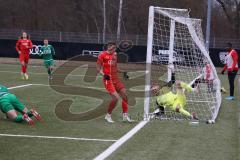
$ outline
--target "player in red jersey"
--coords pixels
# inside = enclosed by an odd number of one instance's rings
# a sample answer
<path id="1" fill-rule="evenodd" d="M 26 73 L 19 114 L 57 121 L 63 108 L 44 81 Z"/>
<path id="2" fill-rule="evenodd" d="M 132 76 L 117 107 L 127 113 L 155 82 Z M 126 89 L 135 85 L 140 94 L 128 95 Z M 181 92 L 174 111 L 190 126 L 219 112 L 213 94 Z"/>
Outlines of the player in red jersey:
<path id="1" fill-rule="evenodd" d="M 23 31 L 22 36 L 17 42 L 16 45 L 16 49 L 19 54 L 19 57 L 21 65 L 22 70 L 21 73 L 23 81 L 25 78 L 26 80 L 28 79 L 27 68 L 28 63 L 29 59 L 30 50 L 33 46 L 33 45 L 26 32 L 24 32 Z"/>
<path id="2" fill-rule="evenodd" d="M 122 101 L 123 121 L 132 122 L 132 121 L 128 115 L 128 100 L 125 87 L 124 86 L 120 81 L 117 74 L 120 73 L 118 72 L 123 73 L 122 71 L 118 70 L 117 63 L 116 43 L 110 41 L 107 45 L 107 50 L 100 53 L 98 57 L 97 64 L 97 69 L 99 73 L 103 75 L 103 82 L 106 89 L 109 93 L 112 99 L 110 103 L 109 104 L 107 114 L 105 117 L 106 121 L 112 123 L 114 122 L 111 117 L 112 112 L 120 98 L 122 99 Z M 128 77 L 126 74 L 124 76 Z"/>
<path id="3" fill-rule="evenodd" d="M 226 63 L 221 73 L 222 73 L 223 75 L 226 70 L 228 71 L 228 75 L 230 90 L 230 95 L 231 96 L 224 98 L 228 100 L 232 100 L 236 99 L 234 97 L 234 84 L 235 78 L 237 74 L 238 70 L 238 53 L 232 48 L 232 44 L 230 43 L 228 43 L 228 47 L 225 49 L 228 51 L 228 55 L 226 56 L 226 60 L 225 64 Z"/>

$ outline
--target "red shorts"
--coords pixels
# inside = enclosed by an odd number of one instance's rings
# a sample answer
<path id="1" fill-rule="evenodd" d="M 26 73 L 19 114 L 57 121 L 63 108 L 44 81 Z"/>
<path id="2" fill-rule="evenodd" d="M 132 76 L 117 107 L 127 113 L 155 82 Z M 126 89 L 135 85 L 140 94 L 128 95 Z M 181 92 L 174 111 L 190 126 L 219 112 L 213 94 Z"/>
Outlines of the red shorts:
<path id="1" fill-rule="evenodd" d="M 19 56 L 20 62 L 23 62 L 28 63 L 29 59 L 30 55 L 29 57 L 29 54 L 25 54 L 21 53 Z"/>
<path id="2" fill-rule="evenodd" d="M 115 92 L 118 92 L 122 89 L 126 87 L 121 83 L 119 79 L 115 79 L 113 80 L 103 80 L 104 85 L 107 91 L 111 94 Z"/>

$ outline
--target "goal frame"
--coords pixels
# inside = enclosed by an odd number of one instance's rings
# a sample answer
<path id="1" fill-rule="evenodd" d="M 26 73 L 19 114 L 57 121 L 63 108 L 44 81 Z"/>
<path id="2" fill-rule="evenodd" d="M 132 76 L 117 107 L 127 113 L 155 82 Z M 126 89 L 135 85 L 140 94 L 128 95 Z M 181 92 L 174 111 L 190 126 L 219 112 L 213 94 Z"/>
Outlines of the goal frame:
<path id="1" fill-rule="evenodd" d="M 192 24 L 192 20 L 200 20 L 198 19 L 182 17 L 174 17 L 169 14 L 161 9 L 168 10 L 183 11 L 187 11 L 187 9 L 183 9 L 167 8 L 157 7 L 151 6 L 149 7 L 148 28 L 147 44 L 146 65 L 145 90 L 144 109 L 144 118 L 145 120 L 149 120 L 150 110 L 150 102 L 151 90 L 150 92 L 151 84 L 151 70 L 153 46 L 154 23 L 154 16 L 155 12 L 158 12 L 170 18 L 171 20 L 170 30 L 169 51 L 169 58 L 168 65 L 172 63 L 173 61 L 174 45 L 175 23 L 176 22 L 186 25 L 190 33 L 191 37 L 196 44 L 199 48 L 206 58 L 210 59 L 208 50 L 206 48 L 199 38 Z M 218 96 L 219 100 L 217 101 L 217 105 L 214 109 L 211 120 L 215 121 L 219 111 L 221 103 L 221 95 L 220 91 L 216 91 L 216 96 Z M 172 72 L 169 66 L 168 68 L 168 81 L 170 81 Z M 218 79 L 217 78 L 216 82 L 218 86 L 221 86 L 220 80 Z M 216 76 L 217 74 L 217 70 L 216 72 L 215 66 L 213 70 L 213 71 Z M 214 66 L 211 60 L 209 62 L 211 66 Z"/>

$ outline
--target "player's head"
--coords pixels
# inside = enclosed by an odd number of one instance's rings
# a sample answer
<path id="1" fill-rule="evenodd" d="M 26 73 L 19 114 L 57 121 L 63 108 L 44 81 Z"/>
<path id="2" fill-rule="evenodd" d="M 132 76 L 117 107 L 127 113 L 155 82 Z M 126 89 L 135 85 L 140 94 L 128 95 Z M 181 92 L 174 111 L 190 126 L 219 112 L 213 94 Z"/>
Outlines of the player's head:
<path id="1" fill-rule="evenodd" d="M 107 50 L 109 53 L 113 53 L 117 50 L 116 49 L 117 46 L 115 42 L 108 42 L 107 45 Z"/>
<path id="2" fill-rule="evenodd" d="M 180 80 L 176 80 L 175 84 L 177 89 L 182 89 L 181 82 Z"/>
<path id="3" fill-rule="evenodd" d="M 151 90 L 152 95 L 158 95 L 160 90 L 160 89 L 159 85 L 152 85 L 150 90 Z"/>
<path id="4" fill-rule="evenodd" d="M 226 49 L 229 53 L 232 49 L 232 43 L 228 42 L 230 43 L 227 43 Z"/>
<path id="5" fill-rule="evenodd" d="M 44 39 L 44 45 L 48 45 L 48 39 Z"/>
<path id="6" fill-rule="evenodd" d="M 28 36 L 26 32 L 22 32 L 22 37 L 20 38 L 24 39 L 28 39 Z"/>

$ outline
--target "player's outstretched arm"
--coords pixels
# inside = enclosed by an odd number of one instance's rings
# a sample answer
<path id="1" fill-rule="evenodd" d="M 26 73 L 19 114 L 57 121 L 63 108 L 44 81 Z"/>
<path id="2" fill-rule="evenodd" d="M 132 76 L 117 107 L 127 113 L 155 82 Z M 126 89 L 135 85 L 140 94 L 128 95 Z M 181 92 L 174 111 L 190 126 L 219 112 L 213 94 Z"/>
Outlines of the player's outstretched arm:
<path id="1" fill-rule="evenodd" d="M 53 46 L 51 44 L 51 52 L 54 57 L 55 55 L 55 50 Z"/>
<path id="2" fill-rule="evenodd" d="M 102 75 L 104 75 L 102 68 L 102 65 L 98 63 L 97 62 L 96 68 L 98 72 Z"/>

